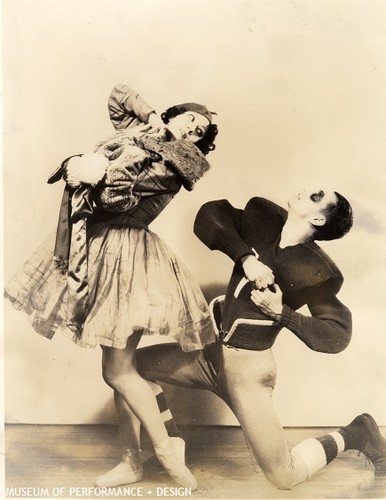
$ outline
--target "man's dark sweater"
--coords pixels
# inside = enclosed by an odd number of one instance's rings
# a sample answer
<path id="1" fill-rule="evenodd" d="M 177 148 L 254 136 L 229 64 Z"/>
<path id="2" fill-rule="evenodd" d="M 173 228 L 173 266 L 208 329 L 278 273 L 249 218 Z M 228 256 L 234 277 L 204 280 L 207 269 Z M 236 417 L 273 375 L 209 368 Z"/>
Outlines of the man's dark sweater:
<path id="1" fill-rule="evenodd" d="M 350 342 L 352 326 L 350 311 L 336 297 L 343 282 L 343 277 L 336 265 L 315 242 L 311 242 L 283 248 L 279 247 L 281 232 L 287 217 L 287 211 L 274 203 L 262 198 L 255 197 L 249 201 L 244 210 L 236 209 L 226 200 L 211 201 L 203 205 L 198 213 L 195 221 L 194 232 L 211 250 L 218 250 L 229 256 L 235 264 L 226 294 L 222 324 L 223 335 L 226 335 L 239 318 L 247 319 L 238 327 L 243 333 L 243 340 L 239 343 L 235 334 L 228 343 L 237 347 L 260 350 L 266 349 L 272 346 L 279 331 L 284 327 L 290 330 L 310 348 L 316 351 L 328 353 L 337 353 L 345 349 Z M 283 308 L 280 320 L 269 327 L 253 325 L 253 319 L 261 319 L 263 315 L 250 298 L 252 285 L 248 284 L 239 290 L 244 274 L 240 259 L 256 252 L 259 256 L 259 260 L 271 269 L 275 277 L 275 281 L 283 292 Z M 304 305 L 308 306 L 311 316 L 307 316 L 295 311 Z"/>

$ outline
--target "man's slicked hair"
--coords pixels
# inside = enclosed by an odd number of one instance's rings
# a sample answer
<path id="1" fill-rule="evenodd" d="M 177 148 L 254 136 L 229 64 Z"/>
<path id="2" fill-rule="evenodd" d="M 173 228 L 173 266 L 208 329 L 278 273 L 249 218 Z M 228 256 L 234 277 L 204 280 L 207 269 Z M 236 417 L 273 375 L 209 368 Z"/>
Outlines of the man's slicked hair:
<path id="1" fill-rule="evenodd" d="M 350 231 L 353 224 L 353 213 L 352 208 L 348 200 L 339 193 L 335 192 L 338 202 L 329 204 L 323 212 L 326 218 L 326 223 L 322 226 L 315 226 L 314 240 L 332 240 L 341 238 Z"/>

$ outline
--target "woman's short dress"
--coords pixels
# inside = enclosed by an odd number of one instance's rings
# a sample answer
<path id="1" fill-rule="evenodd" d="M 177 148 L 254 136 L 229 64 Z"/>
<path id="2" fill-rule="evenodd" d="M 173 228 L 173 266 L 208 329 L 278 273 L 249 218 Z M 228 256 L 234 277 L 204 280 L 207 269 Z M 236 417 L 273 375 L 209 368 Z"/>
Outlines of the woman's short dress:
<path id="1" fill-rule="evenodd" d="M 206 344 L 214 341 L 214 333 L 207 304 L 199 286 L 185 266 L 167 246 L 160 237 L 150 230 L 105 222 L 100 222 L 91 227 L 88 237 L 88 314 L 80 332 L 76 333 L 67 327 L 67 276 L 60 273 L 56 267 L 53 258 L 54 234 L 49 238 L 32 256 L 6 286 L 5 294 L 11 301 L 14 307 L 25 312 L 29 317 L 34 329 L 45 337 L 52 338 L 55 333 L 60 331 L 70 337 L 77 345 L 87 348 L 103 345 L 118 348 L 125 348 L 129 336 L 140 329 L 146 335 L 158 334 L 172 336 L 178 341 L 184 351 L 200 349 Z"/>

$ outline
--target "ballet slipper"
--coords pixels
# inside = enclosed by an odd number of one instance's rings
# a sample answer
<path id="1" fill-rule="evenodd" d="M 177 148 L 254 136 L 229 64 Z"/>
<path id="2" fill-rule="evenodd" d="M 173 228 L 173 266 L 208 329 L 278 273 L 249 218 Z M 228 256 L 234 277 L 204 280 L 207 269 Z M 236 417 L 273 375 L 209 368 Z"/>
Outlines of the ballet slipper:
<path id="1" fill-rule="evenodd" d="M 143 477 L 143 470 L 140 458 L 140 450 L 127 450 L 123 453 L 121 462 L 115 467 L 104 474 L 97 477 L 94 484 L 98 487 L 114 487 L 141 481 Z"/>
<path id="2" fill-rule="evenodd" d="M 190 471 L 185 464 L 185 444 L 184 440 L 178 437 L 169 437 L 159 445 L 155 447 L 156 456 L 169 475 L 181 486 L 196 490 L 198 486 L 198 483 Z"/>

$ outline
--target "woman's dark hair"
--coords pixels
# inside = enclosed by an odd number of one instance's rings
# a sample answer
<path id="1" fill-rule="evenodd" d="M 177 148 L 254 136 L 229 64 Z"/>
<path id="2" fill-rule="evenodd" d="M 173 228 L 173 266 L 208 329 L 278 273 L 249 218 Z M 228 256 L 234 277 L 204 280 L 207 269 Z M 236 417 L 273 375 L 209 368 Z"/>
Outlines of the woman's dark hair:
<path id="1" fill-rule="evenodd" d="M 353 224 L 353 214 L 351 206 L 347 199 L 340 194 L 336 192 L 335 193 L 338 202 L 329 204 L 326 208 L 323 213 L 326 217 L 326 223 L 322 226 L 315 226 L 314 240 L 328 240 L 339 239 L 349 232 Z"/>
<path id="2" fill-rule="evenodd" d="M 210 123 L 206 132 L 204 136 L 193 144 L 205 155 L 214 150 L 215 148 L 214 140 L 218 132 L 218 128 L 217 125 Z M 186 108 L 179 106 L 172 106 L 162 113 L 161 117 L 164 123 L 167 123 L 173 118 L 188 111 Z"/>

